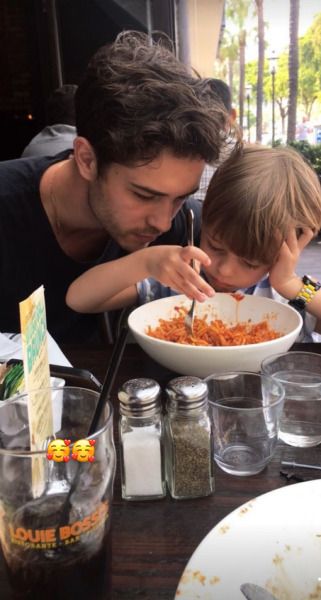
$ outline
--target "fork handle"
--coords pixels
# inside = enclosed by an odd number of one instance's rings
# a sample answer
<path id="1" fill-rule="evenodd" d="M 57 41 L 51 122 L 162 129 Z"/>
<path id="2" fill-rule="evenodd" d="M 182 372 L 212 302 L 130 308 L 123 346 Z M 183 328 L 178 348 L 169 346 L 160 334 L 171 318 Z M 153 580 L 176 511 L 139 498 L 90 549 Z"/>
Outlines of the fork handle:
<path id="1" fill-rule="evenodd" d="M 193 209 L 189 209 L 187 212 L 187 231 L 188 245 L 194 246 L 194 213 Z"/>
<path id="2" fill-rule="evenodd" d="M 187 231 L 188 245 L 190 246 L 194 246 L 194 213 L 193 209 L 189 209 L 187 212 Z M 195 271 L 195 261 L 193 258 L 190 262 L 190 264 Z"/>

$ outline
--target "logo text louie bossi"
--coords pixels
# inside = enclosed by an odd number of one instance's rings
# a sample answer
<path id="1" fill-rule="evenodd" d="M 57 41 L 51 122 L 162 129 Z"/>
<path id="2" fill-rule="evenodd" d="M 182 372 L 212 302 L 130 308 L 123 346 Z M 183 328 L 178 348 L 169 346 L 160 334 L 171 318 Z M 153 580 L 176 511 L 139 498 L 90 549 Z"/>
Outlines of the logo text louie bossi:
<path id="1" fill-rule="evenodd" d="M 70 524 L 60 526 L 57 528 L 35 529 L 27 529 L 23 527 L 15 527 L 10 524 L 8 526 L 11 543 L 19 545 L 28 548 L 38 550 L 53 548 L 59 546 L 72 544 L 78 542 L 81 536 L 90 532 L 102 526 L 109 517 L 109 502 L 103 500 L 93 512 L 86 516 L 81 520 L 77 520 Z"/>

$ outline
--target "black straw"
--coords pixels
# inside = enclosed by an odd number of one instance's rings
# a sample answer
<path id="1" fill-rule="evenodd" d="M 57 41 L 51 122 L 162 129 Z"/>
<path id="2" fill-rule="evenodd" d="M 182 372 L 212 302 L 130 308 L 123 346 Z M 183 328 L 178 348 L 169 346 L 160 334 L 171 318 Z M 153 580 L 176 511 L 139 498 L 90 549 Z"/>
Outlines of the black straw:
<path id="1" fill-rule="evenodd" d="M 87 438 L 95 432 L 97 427 L 103 410 L 109 397 L 122 357 L 127 339 L 128 333 L 127 318 L 126 321 L 121 328 L 114 346 L 111 358 L 108 365 L 107 370 L 100 395 L 95 410 L 89 429 Z"/>
<path id="2" fill-rule="evenodd" d="M 102 388 L 95 410 L 88 432 L 87 438 L 95 432 L 103 410 L 109 397 L 120 364 L 127 340 L 128 332 L 128 325 L 127 320 L 129 311 L 127 310 L 122 313 L 120 318 L 119 327 L 117 338 L 113 348 L 112 354 L 110 359 Z M 69 512 L 71 505 L 70 499 L 77 486 L 80 469 L 79 470 L 80 462 L 77 465 L 77 470 L 68 492 L 61 514 L 60 524 L 64 524 L 68 518 Z"/>

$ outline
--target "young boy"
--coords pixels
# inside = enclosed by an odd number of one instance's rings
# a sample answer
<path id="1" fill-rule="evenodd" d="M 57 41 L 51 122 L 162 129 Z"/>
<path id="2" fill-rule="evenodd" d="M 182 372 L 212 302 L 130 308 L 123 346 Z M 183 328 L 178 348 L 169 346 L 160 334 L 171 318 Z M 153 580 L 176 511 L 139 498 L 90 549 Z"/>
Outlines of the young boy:
<path id="1" fill-rule="evenodd" d="M 261 146 L 250 145 L 236 151 L 221 165 L 212 178 L 203 207 L 201 240 L 200 247 L 160 246 L 148 247 L 116 261 L 101 265 L 85 273 L 70 286 L 67 295 L 67 304 L 76 311 L 96 312 L 118 308 L 134 303 L 138 298 L 141 303 L 172 294 L 171 289 L 202 302 L 216 292 L 230 292 L 241 290 L 246 293 L 264 295 L 283 302 L 294 301 L 294 305 L 303 312 L 310 313 L 305 320 L 305 340 L 311 339 L 311 331 L 321 331 L 321 286 L 311 278 L 302 279 L 294 272 L 301 252 L 321 228 L 321 188 L 316 174 L 297 152 L 289 148 L 269 148 Z M 201 275 L 193 271 L 190 263 L 192 258 L 200 262 Z"/>

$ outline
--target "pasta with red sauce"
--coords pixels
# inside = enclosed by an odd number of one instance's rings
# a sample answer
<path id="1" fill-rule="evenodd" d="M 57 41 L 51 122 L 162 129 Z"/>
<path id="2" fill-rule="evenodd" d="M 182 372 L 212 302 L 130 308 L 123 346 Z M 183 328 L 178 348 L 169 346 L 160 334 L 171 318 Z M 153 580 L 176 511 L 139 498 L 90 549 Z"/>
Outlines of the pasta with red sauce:
<path id="1" fill-rule="evenodd" d="M 183 344 L 202 346 L 231 346 L 253 344 L 272 340 L 281 337 L 281 333 L 272 329 L 267 320 L 263 320 L 257 323 L 248 322 L 238 323 L 232 326 L 228 325 L 218 318 L 208 322 L 207 315 L 201 318 L 195 316 L 193 324 L 193 337 L 188 334 L 184 321 L 186 313 L 186 309 L 178 308 L 179 314 L 169 319 L 159 319 L 159 325 L 154 328 L 150 326 L 147 329 L 147 335 L 162 340 Z"/>

